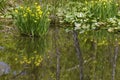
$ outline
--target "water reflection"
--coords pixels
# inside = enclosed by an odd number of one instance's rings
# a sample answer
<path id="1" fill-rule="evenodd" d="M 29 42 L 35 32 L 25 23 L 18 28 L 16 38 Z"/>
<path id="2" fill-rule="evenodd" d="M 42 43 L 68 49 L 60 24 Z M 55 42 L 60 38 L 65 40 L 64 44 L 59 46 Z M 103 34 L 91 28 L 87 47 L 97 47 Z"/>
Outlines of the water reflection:
<path id="1" fill-rule="evenodd" d="M 57 80 L 55 79 L 62 80 L 80 80 L 80 72 L 79 67 L 80 67 L 78 59 L 76 54 L 76 50 L 74 46 L 74 42 L 73 40 L 72 33 L 67 33 L 62 29 L 58 29 L 56 34 L 56 29 L 51 29 L 47 37 L 41 38 L 36 38 L 20 37 L 16 37 L 8 35 L 8 37 L 4 39 L 4 34 L 2 33 L 0 37 L 0 46 L 5 49 L 0 50 L 0 61 L 4 62 L 10 66 L 10 73 L 5 75 L 0 76 L 0 80 Z M 84 80 L 109 80 L 113 79 L 112 74 L 114 77 L 114 79 L 119 80 L 120 66 L 119 62 L 120 60 L 119 56 L 120 57 L 118 49 L 119 49 L 119 45 L 114 45 L 115 41 L 114 40 L 109 42 L 108 40 L 104 40 L 104 44 L 101 40 L 96 42 L 96 39 L 91 41 L 92 40 L 86 37 L 87 36 L 79 35 L 79 39 L 83 60 L 83 67 Z M 113 66 L 116 65 L 115 67 Z"/>
<path id="2" fill-rule="evenodd" d="M 39 75 L 38 72 L 39 74 L 38 66 L 40 69 L 40 65 L 41 66 L 44 59 L 44 55 L 46 52 L 48 46 L 47 41 L 48 41 L 46 37 L 42 38 L 37 38 L 21 37 L 13 37 L 5 38 L 1 37 L 0 40 L 0 41 L 4 41 L 0 44 L 3 45 L 5 49 L 5 50 L 0 51 L 0 56 L 1 54 L 0 58 L 1 56 L 0 60 L 6 62 L 8 64 L 10 64 L 11 69 L 10 73 L 6 76 L 1 76 L 0 79 L 7 80 L 12 79 L 12 80 L 16 79 L 18 80 L 22 78 L 25 78 L 21 80 L 29 80 L 27 79 L 34 80 L 39 80 L 37 76 Z M 1 49 L 3 49 L 3 48 L 1 45 Z M 3 42 L 6 41 L 6 43 Z"/>
<path id="3" fill-rule="evenodd" d="M 21 50 L 20 51 L 25 53 L 29 53 L 29 55 L 33 53 L 34 52 L 35 53 L 44 54 L 48 44 L 47 45 L 47 41 L 46 37 L 38 38 L 34 38 L 24 37 L 20 37 L 16 39 L 15 38 L 16 46 L 17 50 Z"/>

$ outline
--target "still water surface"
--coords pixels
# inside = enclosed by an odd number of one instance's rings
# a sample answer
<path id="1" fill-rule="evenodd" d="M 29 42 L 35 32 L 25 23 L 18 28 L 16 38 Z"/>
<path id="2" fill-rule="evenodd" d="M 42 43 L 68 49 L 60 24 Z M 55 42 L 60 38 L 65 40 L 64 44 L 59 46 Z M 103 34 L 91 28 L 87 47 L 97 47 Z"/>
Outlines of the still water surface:
<path id="1" fill-rule="evenodd" d="M 3 62 L 7 64 L 10 68 L 10 72 L 1 76 L 0 75 L 0 80 L 55 80 L 60 78 L 60 80 L 80 80 L 79 77 L 80 72 L 79 71 L 79 63 L 74 44 L 72 33 L 66 33 L 63 29 L 59 29 L 57 33 L 55 31 L 54 29 L 51 29 L 46 37 L 42 38 L 34 38 L 17 36 L 13 33 L 7 33 L 1 32 L 0 35 L 0 62 Z M 115 58 L 115 51 L 116 47 L 112 44 L 107 45 L 103 43 L 102 42 L 97 45 L 85 37 L 81 36 L 80 36 L 79 40 L 81 49 L 83 56 L 83 64 L 84 70 L 83 68 L 84 76 L 84 80 L 120 80 L 120 53 L 118 49 L 118 52 L 117 58 Z M 57 38 L 56 39 L 56 34 L 57 34 Z M 115 68 L 114 66 L 115 63 Z"/>

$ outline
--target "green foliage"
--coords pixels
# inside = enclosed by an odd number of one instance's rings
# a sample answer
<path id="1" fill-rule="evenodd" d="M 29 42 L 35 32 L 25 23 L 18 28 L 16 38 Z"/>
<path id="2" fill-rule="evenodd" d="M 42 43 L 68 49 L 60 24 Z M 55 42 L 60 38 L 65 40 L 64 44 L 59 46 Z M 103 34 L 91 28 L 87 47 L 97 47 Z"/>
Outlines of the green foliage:
<path id="1" fill-rule="evenodd" d="M 2 13 L 6 5 L 6 1 L 8 0 L 0 0 L 0 12 Z"/>
<path id="2" fill-rule="evenodd" d="M 42 36 L 46 35 L 47 32 L 49 27 L 50 22 L 48 9 L 40 6 L 36 3 L 34 5 L 30 6 L 21 6 L 15 9 L 14 14 L 13 12 L 13 16 L 15 23 L 19 30 L 21 34 L 31 36 L 39 36 L 43 37 Z"/>
<path id="3" fill-rule="evenodd" d="M 64 8 L 60 8 L 58 11 L 57 15 L 58 15 L 61 21 L 59 21 L 64 23 L 62 24 L 66 24 L 71 27 L 66 27 L 68 32 L 69 31 L 72 29 L 73 31 L 73 29 L 79 31 L 81 33 L 92 31 L 107 30 L 109 32 L 119 32 L 120 30 L 120 14 L 118 10 L 117 9 L 117 5 L 115 9 L 116 12 L 114 13 L 110 10 L 114 9 L 111 7 L 109 11 L 107 8 L 100 13 L 96 13 L 97 11 L 101 11 L 102 7 L 97 10 L 95 6 L 94 8 L 92 5 L 92 8 L 87 6 L 90 4 L 88 3 L 84 4 L 86 3 L 71 2 L 67 4 Z M 99 0 L 97 4 L 97 2 L 94 3 L 97 5 L 99 5 Z M 107 4 L 109 3 L 105 3 L 106 5 L 109 5 Z M 104 12 L 109 12 L 109 14 L 107 13 Z M 104 4 L 104 3 L 103 3 L 100 4 Z M 108 7 L 110 6 L 108 6 L 106 6 Z"/>
<path id="4" fill-rule="evenodd" d="M 88 5 L 87 6 L 91 13 L 92 14 L 97 18 L 99 18 L 101 20 L 105 20 L 106 18 L 110 18 L 116 16 L 116 15 L 118 11 L 118 5 L 115 0 L 98 0 L 100 1 L 96 1 L 84 2 Z"/>

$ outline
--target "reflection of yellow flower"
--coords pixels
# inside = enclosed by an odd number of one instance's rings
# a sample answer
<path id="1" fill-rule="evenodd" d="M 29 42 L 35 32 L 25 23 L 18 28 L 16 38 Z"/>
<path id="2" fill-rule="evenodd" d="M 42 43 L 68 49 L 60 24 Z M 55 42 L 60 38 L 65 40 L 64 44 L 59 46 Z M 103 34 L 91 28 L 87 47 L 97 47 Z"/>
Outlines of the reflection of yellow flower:
<path id="1" fill-rule="evenodd" d="M 23 64 L 24 62 L 25 61 L 20 61 L 20 64 Z"/>
<path id="2" fill-rule="evenodd" d="M 36 49 L 33 53 L 37 53 Z"/>
<path id="3" fill-rule="evenodd" d="M 19 59 L 15 58 L 15 62 L 16 61 Z"/>
<path id="4" fill-rule="evenodd" d="M 31 57 L 32 61 L 34 58 L 35 57 Z"/>
<path id="5" fill-rule="evenodd" d="M 48 60 L 50 57 L 51 56 L 47 56 Z"/>
<path id="6" fill-rule="evenodd" d="M 42 56 L 41 56 L 37 54 L 37 55 L 27 58 L 27 56 L 23 56 L 22 58 L 23 59 L 18 62 L 21 64 L 25 64 L 23 63 L 28 64 L 32 64 L 36 66 L 40 66 L 40 65 L 43 60 Z M 15 58 L 15 60 L 18 60 L 18 58 Z"/>
<path id="7" fill-rule="evenodd" d="M 30 62 L 32 61 L 27 61 L 28 64 L 32 63 Z"/>
<path id="8" fill-rule="evenodd" d="M 35 62 L 35 65 L 38 66 L 41 64 L 39 62 Z"/>
<path id="9" fill-rule="evenodd" d="M 39 58 L 38 62 L 40 63 L 41 61 Z"/>
<path id="10" fill-rule="evenodd" d="M 28 59 L 24 56 L 24 58 L 22 59 L 26 60 Z"/>

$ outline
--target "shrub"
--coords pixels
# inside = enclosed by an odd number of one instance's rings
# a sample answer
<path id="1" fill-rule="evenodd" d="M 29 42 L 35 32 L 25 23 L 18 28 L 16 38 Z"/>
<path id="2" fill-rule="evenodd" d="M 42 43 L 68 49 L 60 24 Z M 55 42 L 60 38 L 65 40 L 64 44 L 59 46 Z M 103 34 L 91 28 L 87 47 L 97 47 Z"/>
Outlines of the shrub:
<path id="1" fill-rule="evenodd" d="M 20 33 L 20 34 L 30 36 L 41 36 L 41 37 L 45 35 L 46 35 L 47 32 L 49 27 L 50 22 L 48 9 L 44 8 L 40 8 L 42 7 L 36 3 L 32 6 L 21 6 L 15 9 L 13 15 L 14 20 L 17 27 Z"/>

